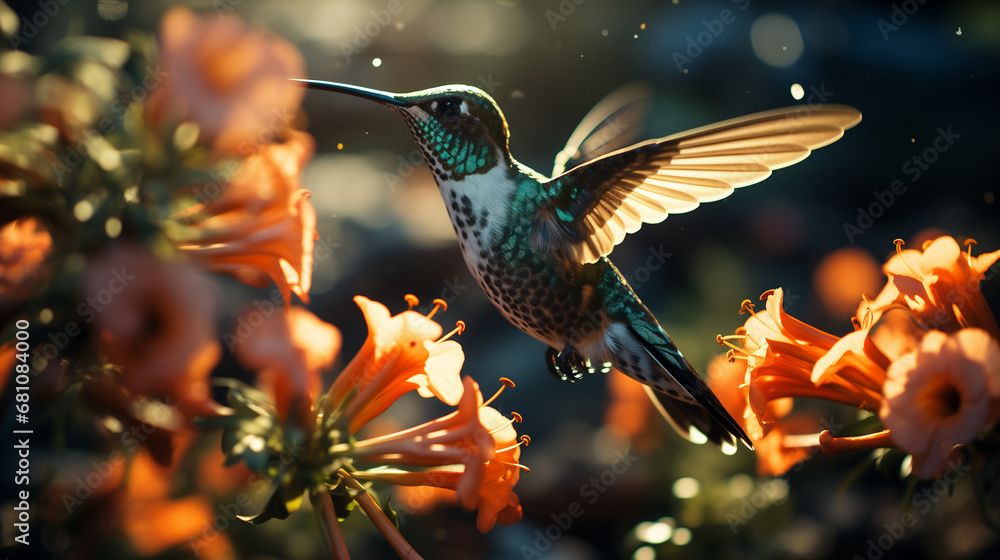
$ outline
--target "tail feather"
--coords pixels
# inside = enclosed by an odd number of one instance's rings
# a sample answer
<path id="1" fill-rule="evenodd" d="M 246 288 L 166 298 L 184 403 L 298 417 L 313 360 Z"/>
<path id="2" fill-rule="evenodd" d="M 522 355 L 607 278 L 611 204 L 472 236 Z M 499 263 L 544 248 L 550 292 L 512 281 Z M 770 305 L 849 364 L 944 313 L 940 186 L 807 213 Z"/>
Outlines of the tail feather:
<path id="1" fill-rule="evenodd" d="M 653 405 L 667 421 L 682 437 L 696 444 L 700 444 L 710 441 L 721 448 L 724 454 L 731 455 L 737 451 L 736 436 L 713 419 L 703 405 L 689 403 L 669 396 L 659 392 L 647 385 L 643 386 Z"/>
<path id="2" fill-rule="evenodd" d="M 683 437 L 697 443 L 712 442 L 728 453 L 735 452 L 737 439 L 750 449 L 754 447 L 745 432 L 725 409 L 715 395 L 664 333 L 658 329 L 664 340 L 658 344 L 651 343 L 630 327 L 630 332 L 650 357 L 658 374 L 672 381 L 682 389 L 683 393 L 673 396 L 646 385 L 647 393 L 659 411 Z"/>

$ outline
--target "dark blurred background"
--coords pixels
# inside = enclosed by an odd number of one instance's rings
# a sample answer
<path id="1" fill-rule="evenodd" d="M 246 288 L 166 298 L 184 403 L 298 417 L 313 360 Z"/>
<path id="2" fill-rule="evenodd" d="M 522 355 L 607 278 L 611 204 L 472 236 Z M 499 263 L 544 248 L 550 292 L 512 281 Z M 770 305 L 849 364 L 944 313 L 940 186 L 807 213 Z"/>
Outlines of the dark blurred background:
<path id="1" fill-rule="evenodd" d="M 819 281 L 861 294 L 845 268 L 817 275 L 817 268 L 831 252 L 854 245 L 879 266 L 892 252 L 895 237 L 919 244 L 929 230 L 978 240 L 978 253 L 1000 248 L 996 176 L 1000 34 L 1000 2 L 913 0 L 890 2 L 503 0 L 331 0 L 289 1 L 217 0 L 186 3 L 207 13 L 235 14 L 272 29 L 298 46 L 306 57 L 310 77 L 400 92 L 459 82 L 484 88 L 499 102 L 511 128 L 510 150 L 517 159 L 545 174 L 579 120 L 601 98 L 624 83 L 643 79 L 656 94 L 642 137 L 656 137 L 761 110 L 816 101 L 854 105 L 865 118 L 841 140 L 759 184 L 633 235 L 613 251 L 612 258 L 700 372 L 722 349 L 714 340 L 741 325 L 740 301 L 783 286 L 789 313 L 836 335 L 849 333 L 854 305 L 836 305 L 816 294 Z M 976 508 L 972 480 L 964 480 L 926 512 L 915 510 L 916 528 L 893 532 L 907 503 L 905 483 L 868 469 L 869 456 L 816 457 L 774 483 L 755 478 L 754 454 L 742 449 L 734 458 L 684 441 L 652 416 L 638 440 L 625 439 L 607 426 L 608 382 L 598 375 L 570 385 L 551 378 L 543 362 L 544 346 L 507 324 L 481 293 L 465 266 L 435 186 L 399 117 L 366 101 L 311 92 L 305 98 L 306 127 L 317 139 L 318 151 L 302 179 L 320 216 L 311 310 L 342 329 L 347 360 L 365 339 L 364 321 L 350 298 L 359 293 L 402 311 L 404 293 L 415 293 L 426 307 L 438 296 L 451 304 L 441 323 L 464 320 L 465 374 L 474 376 L 488 394 L 503 375 L 518 383 L 497 402 L 501 411 L 517 410 L 526 420 L 517 429 L 533 438 L 520 461 L 531 468 L 516 486 L 526 512 L 524 522 L 479 536 L 472 515 L 447 507 L 408 516 L 401 531 L 428 558 L 872 558 L 996 558 L 999 540 Z M 37 52 L 69 32 L 121 36 L 130 29 L 154 30 L 167 2 L 100 2 L 76 0 L 65 5 L 24 49 Z M 322 558 L 314 516 L 301 512 L 283 523 L 233 527 L 237 551 L 244 558 Z M 393 557 L 359 514 L 346 523 L 357 558 Z M 416 398 L 402 401 L 400 425 L 427 417 L 426 402 Z M 657 270 L 644 269 L 650 252 L 671 254 Z M 856 419 L 855 410 L 821 409 L 846 424 Z M 34 1 L 11 4 L 23 16 L 41 9 Z M 996 309 L 1000 281 L 982 284 Z M 932 149 L 942 132 L 953 140 L 945 152 Z M 925 170 L 911 160 L 929 150 Z M 887 197 L 897 179 L 906 191 Z"/>

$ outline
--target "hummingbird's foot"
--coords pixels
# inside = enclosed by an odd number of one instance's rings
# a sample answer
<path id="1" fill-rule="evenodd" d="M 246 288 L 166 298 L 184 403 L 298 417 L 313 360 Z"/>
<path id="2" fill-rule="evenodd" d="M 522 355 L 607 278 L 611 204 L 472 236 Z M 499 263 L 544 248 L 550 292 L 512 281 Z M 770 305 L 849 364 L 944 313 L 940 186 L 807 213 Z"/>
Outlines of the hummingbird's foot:
<path id="1" fill-rule="evenodd" d="M 581 379 L 587 374 L 592 374 L 597 372 L 608 373 L 611 368 L 611 363 L 602 363 L 599 368 L 595 367 L 589 359 L 585 359 L 573 346 L 566 344 L 561 352 L 549 347 L 546 351 L 546 362 L 550 373 L 558 380 L 573 382 Z"/>

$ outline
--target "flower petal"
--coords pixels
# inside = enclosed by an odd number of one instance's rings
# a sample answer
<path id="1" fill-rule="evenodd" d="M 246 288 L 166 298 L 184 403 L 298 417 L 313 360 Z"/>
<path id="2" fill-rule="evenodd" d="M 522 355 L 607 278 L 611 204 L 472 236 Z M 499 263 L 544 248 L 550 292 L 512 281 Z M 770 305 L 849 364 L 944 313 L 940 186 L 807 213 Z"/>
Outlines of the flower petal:
<path id="1" fill-rule="evenodd" d="M 421 384 L 418 389 L 418 393 L 425 398 L 435 396 L 447 404 L 453 406 L 457 405 L 461 397 L 463 388 L 460 373 L 465 357 L 460 344 L 454 341 L 448 340 L 440 343 L 425 341 L 424 346 L 428 351 L 428 357 L 424 367 L 424 374 L 410 378 L 411 382 L 421 383 L 418 379 L 426 379 L 426 384 Z"/>

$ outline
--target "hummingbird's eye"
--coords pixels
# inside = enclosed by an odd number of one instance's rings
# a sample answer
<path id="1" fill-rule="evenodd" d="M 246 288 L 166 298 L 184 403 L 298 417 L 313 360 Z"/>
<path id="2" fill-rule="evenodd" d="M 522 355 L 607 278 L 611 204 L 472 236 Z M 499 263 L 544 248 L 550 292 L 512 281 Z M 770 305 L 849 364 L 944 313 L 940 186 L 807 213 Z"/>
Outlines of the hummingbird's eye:
<path id="1" fill-rule="evenodd" d="M 455 98 L 446 98 L 438 102 L 437 112 L 444 117 L 451 118 L 457 117 L 461 112 L 461 102 Z"/>

